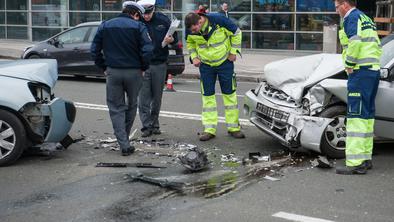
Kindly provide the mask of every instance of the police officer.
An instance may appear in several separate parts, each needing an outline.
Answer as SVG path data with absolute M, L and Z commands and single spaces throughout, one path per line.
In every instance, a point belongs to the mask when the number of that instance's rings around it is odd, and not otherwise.
M 122 13 L 117 17 L 103 22 L 99 27 L 93 41 L 91 48 L 91 52 L 96 65 L 103 69 L 107 77 L 106 89 L 107 95 L 107 103 L 115 135 L 120 146 L 122 155 L 126 156 L 132 154 L 135 148 L 130 144 L 129 135 L 135 118 L 137 107 L 137 99 L 141 84 L 142 86 L 143 73 L 148 67 L 152 54 L 153 46 L 149 35 L 147 29 L 144 24 L 139 21 L 145 9 L 133 1 L 125 1 L 123 5 Z M 127 104 L 125 97 L 127 93 Z
M 143 21 L 147 27 L 154 46 L 153 55 L 150 62 L 150 67 L 145 73 L 141 90 L 139 96 L 139 113 L 142 124 L 142 137 L 147 137 L 153 134 L 161 134 L 159 120 L 159 116 L 164 85 L 167 73 L 167 65 L 169 53 L 168 48 L 168 44 L 177 43 L 178 41 L 176 32 L 173 36 L 166 36 L 166 35 L 171 23 L 170 19 L 162 13 L 155 11 L 155 0 L 141 0 L 136 3 L 144 7 L 145 11 L 143 17 Z M 167 46 L 163 47 L 162 46 L 163 39 Z
M 241 44 L 242 34 L 239 28 L 229 19 L 219 13 L 199 14 L 193 12 L 186 15 L 185 20 L 185 26 L 187 30 L 186 40 L 188 49 L 190 53 L 192 62 L 194 66 L 199 67 L 201 83 L 202 101 L 203 105 L 202 110 L 202 122 L 204 127 L 204 131 L 200 136 L 200 141 L 206 141 L 215 137 L 218 118 L 215 93 L 215 86 L 216 80 L 218 77 L 223 96 L 223 100 L 225 108 L 225 116 L 228 133 L 233 137 L 238 138 L 243 138 L 246 136 L 240 131 L 239 116 L 239 112 L 237 103 L 236 86 L 234 70 L 234 62 L 236 59 L 236 54 L 241 52 Z
M 375 105 L 375 99 L 378 87 L 380 75 L 380 57 L 382 52 L 379 38 L 376 31 L 376 26 L 373 21 L 362 12 L 355 7 L 355 0 L 334 0 L 337 13 L 343 18 L 341 25 L 342 28 L 339 33 L 340 40 L 343 50 L 343 59 L 348 77 L 348 98 L 347 116 L 346 161 L 346 167 L 337 167 L 336 172 L 339 174 L 365 174 L 367 170 L 372 168 L 373 131 L 374 127 Z

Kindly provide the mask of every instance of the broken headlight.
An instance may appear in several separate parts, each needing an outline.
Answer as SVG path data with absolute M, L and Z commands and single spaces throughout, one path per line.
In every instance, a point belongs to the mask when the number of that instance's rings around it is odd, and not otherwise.
M 29 88 L 32 94 L 38 103 L 39 102 L 44 103 L 48 103 L 52 98 L 51 91 L 50 87 L 44 84 L 31 82 L 29 83 L 28 84 Z

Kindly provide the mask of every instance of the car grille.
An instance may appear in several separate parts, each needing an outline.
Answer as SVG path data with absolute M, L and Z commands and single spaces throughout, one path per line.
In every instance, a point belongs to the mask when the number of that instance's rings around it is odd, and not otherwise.
M 288 121 L 290 114 L 286 112 L 269 107 L 261 103 L 257 103 L 256 110 L 258 110 L 260 114 L 266 117 L 277 120 L 278 121 L 286 123 Z

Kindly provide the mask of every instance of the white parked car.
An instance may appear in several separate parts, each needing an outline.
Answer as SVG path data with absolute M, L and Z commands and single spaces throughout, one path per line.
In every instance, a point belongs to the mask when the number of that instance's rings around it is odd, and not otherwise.
M 76 110 L 73 103 L 54 96 L 53 91 L 58 75 L 57 70 L 57 60 L 49 59 L 36 60 L 0 61 L 0 166 L 8 165 L 14 162 L 20 157 L 24 150 L 32 146 L 46 142 L 61 142 L 68 134 L 71 128 L 75 118 Z
M 341 158 L 345 156 L 346 123 L 347 97 L 347 76 L 339 54 L 318 54 L 309 56 L 287 59 L 268 64 L 264 69 L 265 81 L 259 83 L 255 89 L 249 90 L 246 94 L 244 104 L 244 112 L 248 115 L 251 122 L 264 132 L 279 140 L 284 145 L 295 150 L 307 149 L 321 153 L 334 158 Z M 382 40 L 383 50 L 381 61 L 381 78 L 376 99 L 375 140 L 394 140 L 394 134 L 394 57 L 394 34 Z

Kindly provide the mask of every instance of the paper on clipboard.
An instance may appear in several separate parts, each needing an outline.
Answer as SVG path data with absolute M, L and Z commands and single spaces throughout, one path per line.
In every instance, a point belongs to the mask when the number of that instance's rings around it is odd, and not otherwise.
M 174 33 L 177 27 L 179 26 L 180 22 L 179 20 L 175 19 L 173 20 L 172 20 L 171 24 L 168 31 L 167 30 L 166 36 L 170 36 L 171 34 L 171 37 Z M 166 44 L 164 40 L 163 39 L 162 44 L 163 49 L 167 44 L 167 42 Z

